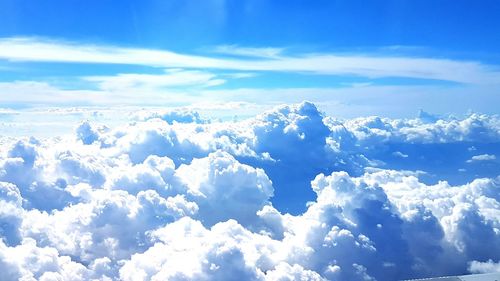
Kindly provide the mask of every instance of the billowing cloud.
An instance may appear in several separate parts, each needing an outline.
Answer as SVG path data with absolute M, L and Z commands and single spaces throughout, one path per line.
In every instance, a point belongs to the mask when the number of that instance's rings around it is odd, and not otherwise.
M 489 260 L 485 262 L 479 262 L 475 261 L 471 262 L 469 267 L 469 271 L 476 273 L 485 273 L 496 272 L 500 272 L 500 263 L 495 263 L 491 260 Z
M 0 267 L 6 280 L 353 280 L 396 280 L 472 272 L 497 272 L 500 259 L 500 184 L 499 163 L 500 122 L 496 116 L 471 114 L 463 118 L 422 115 L 415 119 L 395 119 L 368 117 L 344 120 L 324 115 L 313 103 L 305 102 L 300 104 L 283 105 L 250 119 L 239 121 L 209 122 L 194 111 L 143 110 L 133 116 L 133 122 L 119 127 L 109 127 L 84 120 L 71 135 L 40 139 L 16 137 L 0 138 Z
M 145 121 L 156 118 L 160 119 L 172 125 L 174 122 L 181 123 L 205 123 L 209 121 L 202 119 L 199 113 L 195 111 L 187 109 L 176 109 L 174 110 L 161 110 L 155 111 L 147 110 L 143 110 L 135 113 L 133 117 L 134 120 Z

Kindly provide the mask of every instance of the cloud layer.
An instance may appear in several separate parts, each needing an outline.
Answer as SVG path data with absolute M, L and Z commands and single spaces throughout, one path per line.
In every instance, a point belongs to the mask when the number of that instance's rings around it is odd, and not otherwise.
M 142 111 L 133 116 L 134 122 L 113 129 L 90 122 L 82 122 L 72 135 L 42 139 L 30 138 L 2 138 L 0 152 L 0 266 L 6 280 L 368 280 L 393 280 L 472 272 L 489 272 L 497 270 L 500 259 L 500 147 L 500 120 L 495 116 L 472 114 L 463 119 L 438 117 L 422 112 L 417 119 L 392 119 L 373 117 L 340 120 L 322 114 L 314 104 L 305 102 L 297 105 L 283 105 L 248 120 L 229 122 L 210 122 L 191 111 Z
M 144 49 L 102 45 L 84 45 L 53 40 L 45 40 L 38 38 L 0 38 L 0 58 L 12 61 L 82 63 L 123 64 L 169 68 L 212 69 L 242 71 L 263 71 L 305 73 L 325 75 L 347 75 L 371 78 L 392 77 L 399 77 L 423 79 L 430 79 L 475 84 L 497 84 L 500 76 L 499 68 L 472 61 L 463 61 L 421 57 L 387 56 L 360 54 L 339 55 L 335 54 L 311 54 L 283 55 L 281 49 L 273 48 L 248 48 L 233 46 L 219 46 L 214 49 L 214 53 L 222 53 L 230 56 L 224 57 L 209 55 L 203 56 L 199 55 L 181 54 L 166 50 Z M 128 84 L 131 80 L 152 80 L 155 84 L 159 80 L 155 77 L 142 76 L 130 77 L 121 75 L 106 81 L 105 86 L 127 78 Z

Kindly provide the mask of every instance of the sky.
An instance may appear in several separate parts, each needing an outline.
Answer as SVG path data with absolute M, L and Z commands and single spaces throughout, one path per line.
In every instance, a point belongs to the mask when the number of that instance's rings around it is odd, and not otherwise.
M 466 280 L 497 278 L 500 273 L 500 41 L 500 1 L 390 0 L 385 1 L 213 0 L 172 1 L 64 0 L 24 1 L 0 0 L 0 269 L 2 280 L 45 281 L 211 280 L 306 281 L 392 281 L 445 276 L 467 275 Z
M 414 117 L 420 109 L 440 114 L 460 114 L 471 111 L 493 114 L 498 112 L 496 105 L 500 100 L 497 92 L 500 74 L 499 34 L 500 22 L 497 18 L 500 8 L 498 1 L 482 1 L 478 4 L 467 1 L 313 1 L 150 1 L 55 1 L 33 2 L 4 0 L 0 4 L 0 101 L 3 108 L 15 108 L 89 106 L 183 106 L 197 104 L 217 105 L 232 102 L 264 106 L 308 100 L 321 104 L 323 110 L 341 117 L 376 115 L 395 117 Z

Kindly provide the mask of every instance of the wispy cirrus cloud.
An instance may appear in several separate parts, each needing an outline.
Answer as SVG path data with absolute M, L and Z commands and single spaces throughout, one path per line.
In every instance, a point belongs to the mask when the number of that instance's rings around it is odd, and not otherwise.
M 83 77 L 84 80 L 97 83 L 99 88 L 106 91 L 115 91 L 130 90 L 134 89 L 139 90 L 143 90 L 147 89 L 152 90 L 166 88 L 171 88 L 187 86 L 194 87 L 207 87 L 220 85 L 225 83 L 226 81 L 217 77 L 215 74 L 207 72 L 194 70 L 186 71 L 179 69 L 170 69 L 160 74 L 147 74 L 125 73 L 109 76 L 97 76 Z
M 191 104 L 197 101 L 196 88 L 191 89 L 176 89 L 175 87 L 162 89 L 149 86 L 132 86 L 120 88 L 117 81 L 111 75 L 108 79 L 103 77 L 101 81 L 97 83 L 98 89 L 65 89 L 52 84 L 48 82 L 26 81 L 0 82 L 0 104 L 7 108 L 49 106 L 61 107 L 72 106 L 113 106 L 134 105 L 139 106 Z
M 268 47 L 262 48 L 242 47 L 235 45 L 218 45 L 211 51 L 222 54 L 246 57 L 250 57 L 273 58 L 279 58 L 282 54 L 284 50 L 283 48 L 278 48 Z
M 80 44 L 34 38 L 2 38 L 0 42 L 0 58 L 11 61 L 84 63 L 123 64 L 168 68 L 209 69 L 240 71 L 261 71 L 288 72 L 312 74 L 354 76 L 371 78 L 398 77 L 424 79 L 432 79 L 470 84 L 497 84 L 500 80 L 500 67 L 493 65 L 487 65 L 480 62 L 420 57 L 386 56 L 380 56 L 376 54 L 356 54 L 342 55 L 321 53 L 311 54 L 280 55 L 279 49 L 261 49 L 226 47 L 221 50 L 227 54 L 231 53 L 249 56 L 250 58 L 240 59 L 232 57 L 215 57 L 175 53 L 170 51 L 138 48 L 129 48 L 105 45 Z

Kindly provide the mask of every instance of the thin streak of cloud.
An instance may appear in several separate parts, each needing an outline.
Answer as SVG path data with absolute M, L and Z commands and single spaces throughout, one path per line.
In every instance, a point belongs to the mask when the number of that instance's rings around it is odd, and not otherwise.
M 214 53 L 246 57 L 250 57 L 273 58 L 277 58 L 281 56 L 284 49 L 282 48 L 275 48 L 269 47 L 261 48 L 241 47 L 234 45 L 219 45 L 221 46 L 216 46 L 213 50 Z
M 198 71 L 166 70 L 165 73 L 159 74 L 147 74 L 125 73 L 109 76 L 97 76 L 83 77 L 84 80 L 97 83 L 99 88 L 102 90 L 111 91 L 118 91 L 134 89 L 158 89 L 184 86 L 197 87 L 207 87 L 220 85 L 226 82 L 225 80 L 216 78 L 216 75 L 208 72 Z
M 500 84 L 500 71 L 498 66 L 485 65 L 479 62 L 444 59 L 427 58 L 356 55 L 308 54 L 290 56 L 281 56 L 277 58 L 254 58 L 246 59 L 224 58 L 215 58 L 203 56 L 181 54 L 170 51 L 95 45 L 80 45 L 63 42 L 42 40 L 31 38 L 5 38 L 0 40 L 0 58 L 13 61 L 84 63 L 125 64 L 167 68 L 210 69 L 241 71 L 264 71 L 287 72 L 329 75 L 348 75 L 372 78 L 393 77 L 400 77 L 424 79 L 432 79 L 471 84 Z

